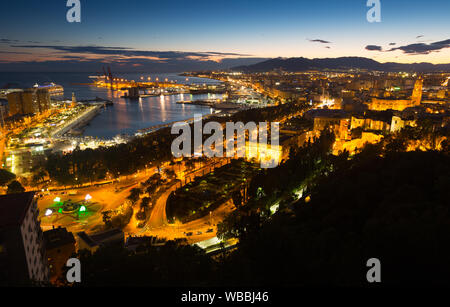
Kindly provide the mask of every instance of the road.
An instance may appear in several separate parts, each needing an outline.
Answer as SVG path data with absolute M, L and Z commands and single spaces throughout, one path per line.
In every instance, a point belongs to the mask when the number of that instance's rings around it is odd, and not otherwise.
M 153 208 L 149 219 L 147 223 L 148 228 L 149 227 L 157 227 L 162 226 L 167 224 L 166 207 L 167 200 L 171 193 L 177 189 L 177 184 L 173 184 L 170 188 L 161 195 L 156 202 Z
M 50 229 L 54 226 L 66 227 L 70 231 L 75 233 L 81 231 L 91 232 L 100 229 L 103 224 L 101 211 L 114 210 L 123 204 L 130 193 L 130 190 L 138 185 L 142 181 L 147 179 L 153 173 L 143 171 L 113 184 L 109 184 L 98 187 L 90 187 L 79 189 L 71 189 L 77 191 L 76 195 L 63 194 L 59 191 L 51 193 L 38 200 L 38 206 L 40 213 L 41 225 L 44 230 Z M 84 220 L 78 220 L 70 216 L 56 213 L 50 217 L 45 216 L 46 209 L 53 205 L 55 197 L 60 197 L 61 201 L 82 202 L 87 194 L 91 195 L 95 210 L 91 216 Z
M 40 212 L 41 226 L 45 230 L 60 226 L 66 228 L 71 232 L 76 233 L 81 231 L 92 232 L 100 230 L 103 225 L 101 211 L 114 210 L 121 206 L 129 195 L 131 190 L 156 172 L 156 167 L 127 177 L 122 177 L 119 182 L 112 183 L 97 187 L 93 186 L 75 189 L 70 189 L 78 191 L 76 195 L 63 194 L 59 191 L 52 192 L 39 200 L 38 205 Z M 197 177 L 208 173 L 230 161 L 222 159 L 204 165 L 197 163 L 197 168 L 185 175 L 188 180 L 179 181 L 170 186 L 158 199 L 155 204 L 145 227 L 141 229 L 136 227 L 137 221 L 134 215 L 128 226 L 123 231 L 129 235 L 152 235 L 169 239 L 180 238 L 185 238 L 191 243 L 202 241 L 216 236 L 216 225 L 235 207 L 230 203 L 225 203 L 211 213 L 210 215 L 185 224 L 178 223 L 172 224 L 167 223 L 166 209 L 167 199 L 172 192 Z M 82 202 L 87 194 L 92 196 L 92 206 L 95 210 L 92 215 L 83 220 L 79 220 L 72 216 L 55 213 L 49 217 L 45 217 L 46 210 L 53 205 L 55 197 L 60 197 L 62 201 Z M 178 172 L 184 173 L 186 169 L 183 165 L 182 169 L 178 166 Z M 189 232 L 193 232 L 193 236 L 185 236 Z M 206 231 L 213 228 L 212 232 Z
M 167 189 L 157 200 L 153 208 L 150 217 L 143 229 L 136 228 L 136 223 L 131 222 L 125 229 L 128 234 L 140 236 L 147 235 L 163 237 L 167 239 L 186 238 L 190 244 L 210 239 L 216 236 L 216 226 L 218 222 L 222 221 L 224 217 L 234 210 L 235 208 L 231 201 L 226 202 L 210 213 L 210 215 L 184 224 L 179 222 L 172 224 L 167 224 L 166 208 L 167 200 L 171 193 L 177 189 L 183 186 L 189 181 L 185 180 L 174 184 Z M 217 168 L 229 163 L 230 159 L 222 159 L 219 161 L 214 161 L 206 165 L 199 169 L 193 171 L 186 175 L 192 181 L 195 177 L 204 175 L 212 171 Z M 192 232 L 192 236 L 185 236 L 188 232 Z
M 235 209 L 232 201 L 228 201 L 220 206 L 209 215 L 205 216 L 202 218 L 183 224 L 179 222 L 172 224 L 166 224 L 158 226 L 152 226 L 148 225 L 139 231 L 134 233 L 128 233 L 132 235 L 145 236 L 156 236 L 170 240 L 178 238 L 187 238 L 188 243 L 192 244 L 210 239 L 216 237 L 217 228 L 217 224 L 221 221 L 231 212 Z M 185 236 L 188 232 L 192 232 L 192 236 Z M 212 229 L 211 233 L 207 231 Z

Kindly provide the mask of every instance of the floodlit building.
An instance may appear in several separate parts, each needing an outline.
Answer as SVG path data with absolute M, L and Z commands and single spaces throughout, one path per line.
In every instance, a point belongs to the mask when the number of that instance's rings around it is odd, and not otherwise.
M 367 103 L 370 110 L 380 111 L 391 110 L 402 111 L 407 108 L 412 107 L 419 106 L 422 99 L 423 80 L 424 79 L 420 78 L 416 80 L 412 94 L 410 99 L 404 98 L 405 99 L 400 99 L 393 97 L 386 97 L 382 98 L 378 97 L 372 97 L 370 102 Z
M 371 101 L 372 102 L 368 103 L 368 108 L 371 110 L 377 111 L 394 110 L 401 111 L 409 107 L 413 107 L 415 105 L 414 104 L 411 99 L 404 99 L 388 98 L 384 98 L 372 97 Z
M 354 114 L 351 119 L 351 129 L 361 128 L 364 130 L 378 131 L 382 131 L 389 132 L 391 128 L 392 115 L 392 111 L 368 111 L 363 114 Z
M 422 98 L 423 88 L 423 80 L 422 78 L 418 78 L 415 83 L 413 91 L 411 98 L 411 103 L 412 101 L 413 106 L 419 106 L 421 102 Z
M 38 219 L 39 212 L 37 206 L 37 201 L 33 192 L 4 195 L 0 196 L 0 282 L 6 282 L 10 285 L 26 285 L 33 282 L 41 283 L 49 281 L 49 274 L 42 231 Z
M 350 116 L 345 112 L 341 110 L 327 109 L 315 109 L 307 112 L 306 116 L 312 118 L 314 121 L 314 132 L 320 132 L 326 129 L 331 129 L 335 134 L 336 138 L 341 139 L 348 139 L 350 136 Z
M 416 125 L 416 120 L 414 117 L 402 115 L 403 114 L 400 114 L 393 116 L 392 119 L 390 131 L 392 133 L 400 131 L 402 129 L 407 126 L 415 127 Z

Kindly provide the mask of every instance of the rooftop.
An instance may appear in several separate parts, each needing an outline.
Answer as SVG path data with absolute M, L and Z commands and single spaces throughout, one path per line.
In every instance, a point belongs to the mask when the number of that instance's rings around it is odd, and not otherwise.
M 34 197 L 34 192 L 26 192 L 22 193 L 3 195 L 0 196 L 0 228 L 3 228 L 21 225 L 25 216 L 25 215 L 33 201 Z
M 361 114 L 355 114 L 353 115 L 355 118 L 364 119 L 364 118 L 369 119 L 387 122 L 387 123 L 391 123 L 391 120 L 394 113 L 392 110 L 380 111 L 368 110 Z
M 69 244 L 75 244 L 75 240 L 73 235 L 70 231 L 69 233 L 66 228 L 62 228 L 60 227 L 54 229 L 43 232 L 45 242 L 46 246 L 47 249 L 51 249 L 55 248 Z
M 77 233 L 78 237 L 84 241 L 87 244 L 92 247 L 94 247 L 98 245 L 100 245 L 106 241 L 110 240 L 116 236 L 119 235 L 123 236 L 123 231 L 120 229 L 116 228 L 108 230 L 89 235 L 84 232 L 85 231 Z
M 350 118 L 349 114 L 346 112 L 342 110 L 338 109 L 314 109 L 305 113 L 305 117 L 308 118 Z

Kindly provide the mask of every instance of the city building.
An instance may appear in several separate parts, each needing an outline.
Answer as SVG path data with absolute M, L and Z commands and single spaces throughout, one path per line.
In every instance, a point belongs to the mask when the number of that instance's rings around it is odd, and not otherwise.
M 411 103 L 412 101 L 413 106 L 419 106 L 421 102 L 422 98 L 423 84 L 423 80 L 422 78 L 418 78 L 415 83 L 413 91 L 411 98 Z
M 401 98 L 389 96 L 385 97 L 372 97 L 370 102 L 367 103 L 370 110 L 380 111 L 391 110 L 402 111 L 407 108 L 412 107 L 419 106 L 422 100 L 423 79 L 419 77 L 416 81 L 410 98 Z
M 22 115 L 35 114 L 44 112 L 50 108 L 50 95 L 47 89 L 43 88 L 33 88 L 31 89 L 24 89 L 26 90 L 12 92 L 7 94 L 7 96 L 9 107 L 9 115 L 12 116 L 17 114 Z
M 75 251 L 75 245 L 76 241 L 72 233 L 67 231 L 67 229 L 59 227 L 51 230 L 46 231 L 43 233 L 47 258 L 50 274 L 50 281 L 53 282 L 57 280 L 62 274 L 62 268 L 66 265 L 67 261 Z
M 77 105 L 77 100 L 75 94 L 76 93 L 72 93 L 72 99 L 71 106 L 74 107 Z
M 362 130 L 366 131 L 370 130 L 372 131 L 376 131 L 389 132 L 391 128 L 391 124 L 392 120 L 393 112 L 388 110 L 389 111 L 367 111 L 362 114 L 356 114 L 352 115 L 350 129 L 362 128 Z
M 158 247 L 163 246 L 167 244 L 167 240 L 153 236 L 140 236 L 142 237 L 134 236 L 128 236 L 125 243 L 125 248 L 134 253 L 139 253 L 148 250 L 148 248 L 153 247 Z
M 368 103 L 368 108 L 371 110 L 377 111 L 394 110 L 401 111 L 409 107 L 413 107 L 415 105 L 414 104 L 411 99 L 405 99 L 389 98 L 391 97 L 384 98 L 372 97 L 371 102 Z
M 38 219 L 39 212 L 37 206 L 37 201 L 33 192 L 27 192 L 25 193 L 13 194 L 0 196 L 0 283 L 5 281 L 9 285 L 28 285 L 31 283 L 46 283 L 49 279 L 49 274 L 42 231 Z
M 1 99 L 0 97 L 0 123 L 2 128 L 6 127 L 5 126 L 5 120 L 8 116 L 9 112 L 9 108 L 8 103 L 6 99 Z
M 406 114 L 399 113 L 399 114 L 392 116 L 392 118 L 390 130 L 391 133 L 397 132 L 404 128 L 404 127 L 409 126 L 413 127 L 416 126 L 416 121 L 415 117 L 410 115 Z
M 102 246 L 109 245 L 118 245 L 123 246 L 125 240 L 123 231 L 119 229 L 116 228 L 100 232 L 89 235 L 84 232 L 77 233 L 78 250 L 82 250 L 85 249 L 94 252 Z
M 314 132 L 320 132 L 326 129 L 331 129 L 335 134 L 337 139 L 348 139 L 350 136 L 350 115 L 342 110 L 328 109 L 315 109 L 310 111 L 305 114 L 306 118 L 312 118 L 314 121 Z

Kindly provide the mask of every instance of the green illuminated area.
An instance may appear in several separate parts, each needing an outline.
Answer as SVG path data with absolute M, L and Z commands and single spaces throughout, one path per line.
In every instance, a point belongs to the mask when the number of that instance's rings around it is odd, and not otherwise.
M 73 202 L 69 200 L 63 201 L 60 197 L 56 197 L 53 202 L 53 204 L 46 208 L 43 213 L 43 218 L 47 219 L 48 222 L 62 222 L 68 219 L 67 222 L 80 221 L 86 220 L 94 215 L 99 212 L 101 206 L 95 202 L 85 201 Z

